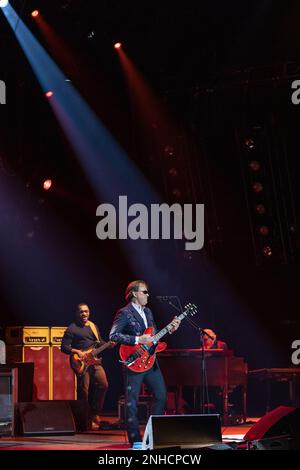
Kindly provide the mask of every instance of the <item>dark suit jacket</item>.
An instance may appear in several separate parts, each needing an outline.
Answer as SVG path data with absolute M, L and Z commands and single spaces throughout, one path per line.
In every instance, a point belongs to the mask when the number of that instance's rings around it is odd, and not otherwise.
M 135 308 L 131 302 L 117 312 L 109 335 L 111 341 L 129 345 L 134 345 L 136 337 L 142 335 L 146 327 L 142 318 Z M 148 323 L 148 327 L 154 327 L 154 332 L 157 332 L 157 328 L 154 321 L 152 312 L 147 306 L 144 310 Z

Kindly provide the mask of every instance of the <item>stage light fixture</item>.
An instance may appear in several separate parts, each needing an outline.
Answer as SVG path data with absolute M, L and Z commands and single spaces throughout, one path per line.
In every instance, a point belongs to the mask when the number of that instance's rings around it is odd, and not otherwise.
M 264 205 L 262 204 L 258 204 L 255 206 L 255 210 L 257 214 L 262 215 L 266 213 L 266 209 Z
M 33 17 L 37 17 L 39 15 L 39 11 L 38 10 L 34 10 L 33 12 L 32 10 L 31 16 Z
M 172 157 L 175 155 L 175 151 L 173 146 L 168 144 L 164 146 L 164 152 L 167 156 Z
M 264 226 L 260 226 L 258 230 L 259 234 L 263 236 L 264 236 L 264 237 L 269 235 L 269 228 L 267 226 L 263 225 Z
M 117 42 L 114 44 L 114 48 L 116 49 L 120 49 L 122 46 L 121 42 Z
M 266 257 L 271 257 L 273 253 L 272 250 L 272 248 L 268 245 L 266 246 L 264 246 L 262 250 L 263 255 Z
M 169 169 L 168 172 L 171 177 L 176 177 L 178 174 L 178 172 L 176 168 L 174 167 L 173 167 Z
M 255 144 L 253 139 L 251 138 L 245 138 L 244 141 L 244 147 L 248 150 L 253 150 L 255 148 Z
M 9 3 L 8 0 L 0 0 L 0 8 L 5 8 L 8 4 Z
M 261 166 L 259 162 L 255 160 L 251 160 L 253 161 L 250 161 L 248 165 L 250 170 L 253 172 L 258 172 L 261 168 Z
M 53 92 L 50 90 L 46 92 L 45 95 L 47 98 L 51 98 L 53 96 Z
M 259 193 L 263 191 L 263 185 L 259 182 L 255 182 L 254 184 L 253 182 L 252 188 L 255 193 Z
M 52 187 L 52 181 L 51 179 L 47 179 L 43 181 L 43 189 L 47 191 L 48 190 Z
M 172 191 L 172 195 L 174 199 L 178 201 L 179 200 L 180 200 L 182 195 L 180 190 L 178 188 L 174 188 Z
M 89 32 L 87 36 L 88 39 L 91 40 L 95 38 L 96 34 L 97 33 L 93 30 L 89 31 Z

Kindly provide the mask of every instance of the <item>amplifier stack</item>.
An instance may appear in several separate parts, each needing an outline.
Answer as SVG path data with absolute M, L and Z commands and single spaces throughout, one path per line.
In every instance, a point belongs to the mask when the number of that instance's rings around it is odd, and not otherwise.
M 67 355 L 61 353 L 60 348 L 61 341 L 66 327 L 25 326 L 7 327 L 6 332 L 7 356 L 7 363 L 34 363 L 33 392 L 32 401 L 49 400 L 72 400 L 76 398 L 76 379 L 69 365 L 69 359 Z

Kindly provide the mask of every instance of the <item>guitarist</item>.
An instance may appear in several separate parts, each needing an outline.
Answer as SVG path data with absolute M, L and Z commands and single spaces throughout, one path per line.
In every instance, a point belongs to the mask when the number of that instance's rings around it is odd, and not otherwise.
M 81 360 L 85 355 L 84 351 L 96 344 L 100 346 L 106 342 L 101 337 L 98 327 L 94 323 L 89 320 L 90 314 L 88 305 L 84 303 L 80 303 L 77 307 L 75 321 L 69 325 L 64 334 L 61 346 L 61 351 L 69 355 L 76 352 Z M 89 403 L 90 413 L 90 421 L 89 426 L 90 430 L 98 430 L 100 422 L 100 414 L 102 410 L 106 392 L 108 388 L 108 384 L 105 371 L 102 365 L 90 365 L 85 373 L 81 376 L 77 378 L 77 400 L 85 400 Z
M 110 340 L 126 345 L 145 344 L 151 343 L 151 336 L 143 333 L 146 328 L 153 326 L 156 333 L 157 330 L 151 310 L 146 306 L 148 302 L 149 292 L 147 284 L 141 280 L 137 280 L 130 283 L 127 287 L 125 293 L 125 297 L 127 305 L 119 310 L 116 314 L 110 334 Z M 137 373 L 125 367 L 125 398 L 126 420 L 128 439 L 132 445 L 132 449 L 138 450 L 142 448 L 142 442 L 137 415 L 137 404 L 142 383 L 145 383 L 147 387 L 153 395 L 154 399 L 152 410 L 153 415 L 163 414 L 166 400 L 166 388 L 164 380 L 157 361 L 156 361 L 151 369 L 141 373 Z M 173 332 L 179 327 L 180 321 L 175 318 L 172 322 Z

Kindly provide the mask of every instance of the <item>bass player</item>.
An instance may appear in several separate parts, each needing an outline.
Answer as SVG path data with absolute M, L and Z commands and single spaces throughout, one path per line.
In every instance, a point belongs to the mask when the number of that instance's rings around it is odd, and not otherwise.
M 75 321 L 69 325 L 65 332 L 62 340 L 61 349 L 62 352 L 69 355 L 77 355 L 80 360 L 84 360 L 86 353 L 85 351 L 95 345 L 100 346 L 106 343 L 101 337 L 98 327 L 94 323 L 89 320 L 90 312 L 88 305 L 84 303 L 80 303 L 77 307 Z M 77 375 L 77 400 L 86 400 L 89 404 L 90 413 L 89 426 L 89 430 L 98 430 L 100 423 L 100 414 L 102 410 L 105 397 L 108 387 L 108 383 L 105 371 L 100 363 L 91 365 L 87 368 L 86 372 L 81 375 Z M 98 361 L 101 362 L 101 357 Z
M 144 334 L 144 330 L 149 327 L 153 327 L 155 334 L 157 330 L 151 310 L 146 306 L 148 302 L 149 292 L 147 284 L 141 280 L 137 280 L 130 283 L 127 287 L 125 293 L 125 297 L 127 305 L 119 310 L 116 314 L 110 334 L 110 340 L 125 345 L 146 345 L 152 342 L 150 334 Z M 125 367 L 125 413 L 128 439 L 132 446 L 132 449 L 137 450 L 142 448 L 142 442 L 137 414 L 137 405 L 142 383 L 145 383 L 150 392 L 153 394 L 152 415 L 158 415 L 163 414 L 166 401 L 166 388 L 164 380 L 157 361 L 157 359 L 152 367 L 148 370 L 144 372 L 136 372 Z M 176 331 L 180 324 L 180 320 L 174 318 L 171 324 L 170 334 Z

